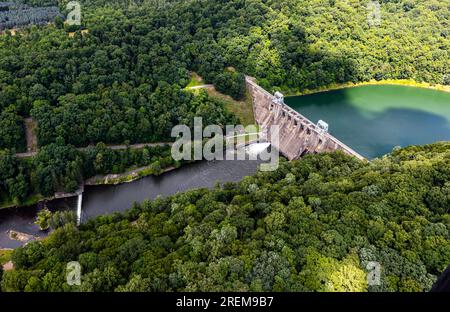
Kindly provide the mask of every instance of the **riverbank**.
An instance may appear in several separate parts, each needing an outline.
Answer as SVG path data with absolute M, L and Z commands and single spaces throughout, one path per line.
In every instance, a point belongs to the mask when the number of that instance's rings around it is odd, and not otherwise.
M 157 176 L 181 167 L 183 163 L 176 162 L 170 166 L 162 167 L 160 160 L 158 160 L 149 165 L 137 168 L 133 167 L 122 173 L 114 174 L 95 175 L 95 176 L 85 179 L 77 191 L 73 192 L 58 192 L 51 196 L 44 196 L 40 194 L 34 194 L 26 198 L 22 203 L 6 202 L 0 203 L 0 209 L 16 208 L 26 206 L 32 206 L 44 201 L 50 201 L 56 199 L 75 197 L 82 193 L 84 185 L 115 185 L 132 182 L 151 175 Z M 245 140 L 250 142 L 253 134 L 245 135 Z M 151 143 L 152 145 L 157 144 L 171 144 L 169 143 Z M 147 142 L 146 144 L 140 144 L 143 146 L 148 146 Z
M 4 202 L 0 203 L 0 210 L 2 209 L 15 208 L 25 206 L 29 206 L 34 205 L 44 200 L 49 200 L 53 199 L 50 197 L 46 197 L 40 194 L 34 194 L 29 196 L 21 203 L 8 202 Z
M 39 202 L 46 201 L 50 201 L 52 200 L 66 198 L 78 196 L 79 194 L 83 192 L 83 187 L 81 186 L 77 191 L 73 192 L 57 192 L 52 196 L 47 196 L 47 197 L 40 194 L 34 194 L 28 197 L 21 203 L 4 203 L 0 204 L 0 210 L 3 209 L 14 208 L 26 206 L 30 206 L 38 204 Z
M 152 163 L 150 165 L 138 168 L 131 169 L 123 173 L 117 174 L 96 175 L 85 180 L 80 188 L 75 192 L 58 192 L 51 196 L 46 197 L 40 194 L 34 194 L 25 199 L 24 202 L 19 204 L 15 203 L 4 203 L 0 204 L 0 209 L 15 208 L 25 206 L 32 206 L 44 201 L 50 201 L 56 199 L 66 198 L 78 196 L 79 194 L 83 192 L 84 185 L 114 185 L 132 182 L 150 175 L 159 175 L 163 173 L 171 171 L 180 167 L 180 165 L 176 166 L 171 166 L 163 169 L 154 167 L 156 166 Z
M 305 90 L 301 92 L 290 90 L 285 90 L 284 93 L 285 96 L 298 96 L 325 92 L 342 89 L 349 88 L 371 85 L 393 85 L 406 86 L 429 89 L 446 92 L 450 92 L 450 86 L 443 85 L 437 84 L 432 84 L 424 82 L 417 82 L 413 80 L 402 80 L 391 79 L 387 80 L 373 80 L 362 82 L 356 83 L 350 82 L 338 84 L 332 84 L 328 86 L 309 90 L 310 89 Z
M 176 169 L 181 166 L 171 166 L 161 170 L 160 172 L 155 173 L 154 169 L 155 168 L 151 165 L 130 170 L 124 173 L 119 174 L 115 174 L 97 175 L 86 180 L 84 185 L 115 185 L 132 182 L 150 175 L 159 175 Z
M 218 183 L 237 182 L 246 176 L 253 175 L 257 172 L 262 161 L 238 161 L 232 162 L 224 160 L 217 161 L 197 161 L 189 163 L 184 163 L 177 171 L 173 164 L 169 165 L 164 169 L 164 173 L 158 176 L 152 175 L 140 178 L 144 174 L 149 172 L 142 171 L 139 177 L 135 174 L 127 180 L 136 180 L 129 183 L 125 182 L 115 185 L 86 186 L 82 199 L 82 222 L 104 215 L 110 215 L 117 212 L 123 212 L 133 207 L 133 203 L 156 199 L 158 196 L 165 197 L 181 192 L 202 188 L 214 188 Z M 9 248 L 16 249 L 25 243 L 11 238 L 11 230 L 17 233 L 25 233 L 43 239 L 49 232 L 41 232 L 35 222 L 37 213 L 40 209 L 41 204 L 33 206 L 0 211 L 0 248 Z M 77 198 L 47 202 L 48 209 L 53 212 L 58 211 L 78 211 L 78 203 Z M 109 179 L 110 184 L 120 182 Z M 131 174 L 139 168 L 126 172 Z M 105 182 L 97 179 L 97 183 Z M 122 177 L 126 177 L 125 172 Z

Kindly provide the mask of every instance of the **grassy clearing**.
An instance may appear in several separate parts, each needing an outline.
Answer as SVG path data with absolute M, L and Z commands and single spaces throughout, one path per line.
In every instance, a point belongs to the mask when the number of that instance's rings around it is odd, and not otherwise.
M 18 29 L 13 28 L 15 29 L 10 29 L 4 30 L 0 32 L 0 35 L 5 35 L 9 33 L 11 36 L 15 36 L 17 34 L 18 30 Z
M 89 31 L 88 29 L 85 29 L 81 30 L 81 35 L 87 34 Z M 76 32 L 69 32 L 68 34 L 70 38 L 73 38 L 75 36 Z
M 11 257 L 13 250 L 0 249 L 0 265 L 2 265 L 6 263 L 11 260 Z
M 208 92 L 209 96 L 223 103 L 226 108 L 227 109 L 238 117 L 242 125 L 246 126 L 255 124 L 252 101 L 250 94 L 247 91 L 245 97 L 242 101 L 237 101 L 233 99 L 229 96 L 221 93 L 212 88 L 208 88 L 206 91 Z
M 203 80 L 197 73 L 193 72 L 191 74 L 191 79 L 189 83 L 186 87 L 186 88 L 193 87 L 205 84 Z

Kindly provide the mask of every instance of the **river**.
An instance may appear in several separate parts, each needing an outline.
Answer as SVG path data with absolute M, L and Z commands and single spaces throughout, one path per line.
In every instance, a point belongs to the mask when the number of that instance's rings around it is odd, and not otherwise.
M 140 202 L 146 199 L 152 199 L 159 195 L 167 196 L 184 191 L 197 188 L 212 188 L 218 182 L 236 182 L 249 175 L 253 175 L 257 170 L 261 161 L 243 160 L 230 161 L 224 160 L 222 161 L 204 161 L 188 164 L 178 169 L 163 174 L 159 176 L 150 176 L 128 183 L 112 185 L 86 186 L 83 194 L 82 213 L 82 220 L 106 214 L 123 211 L 130 208 L 134 202 Z M 39 230 L 38 226 L 34 224 L 36 212 L 40 209 L 36 206 L 5 209 L 0 210 L 0 248 L 16 248 L 24 244 L 19 241 L 10 239 L 7 230 L 14 230 L 42 238 L 48 234 Z M 65 209 L 76 210 L 77 197 L 54 200 L 47 204 L 50 210 L 60 210 Z

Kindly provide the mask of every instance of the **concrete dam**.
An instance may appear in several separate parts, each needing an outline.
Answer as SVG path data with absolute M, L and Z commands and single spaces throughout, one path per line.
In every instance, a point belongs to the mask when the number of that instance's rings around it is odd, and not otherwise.
M 281 93 L 277 92 L 273 95 L 255 83 L 255 79 L 247 76 L 246 81 L 247 88 L 252 97 L 254 116 L 257 123 L 262 129 L 263 132 L 267 131 L 272 125 L 279 125 L 279 138 L 278 143 L 273 145 L 288 159 L 291 160 L 297 159 L 309 153 L 331 152 L 338 150 L 362 160 L 366 159 L 355 151 L 328 133 L 328 126 L 325 122 L 321 121 L 315 124 L 299 113 L 284 103 L 283 96 Z

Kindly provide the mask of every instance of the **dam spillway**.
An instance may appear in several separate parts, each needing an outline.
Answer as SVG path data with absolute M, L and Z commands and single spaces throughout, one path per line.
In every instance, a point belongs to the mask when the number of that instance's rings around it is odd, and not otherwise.
M 273 140 L 274 145 L 287 159 L 292 160 L 297 159 L 309 153 L 316 154 L 314 153 L 330 152 L 338 150 L 362 160 L 366 159 L 365 158 L 320 127 L 284 103 L 282 97 L 274 95 L 265 90 L 256 83 L 254 78 L 246 76 L 246 82 L 247 88 L 252 98 L 253 108 L 255 120 L 264 132 L 273 125 L 279 125 L 279 140 Z

